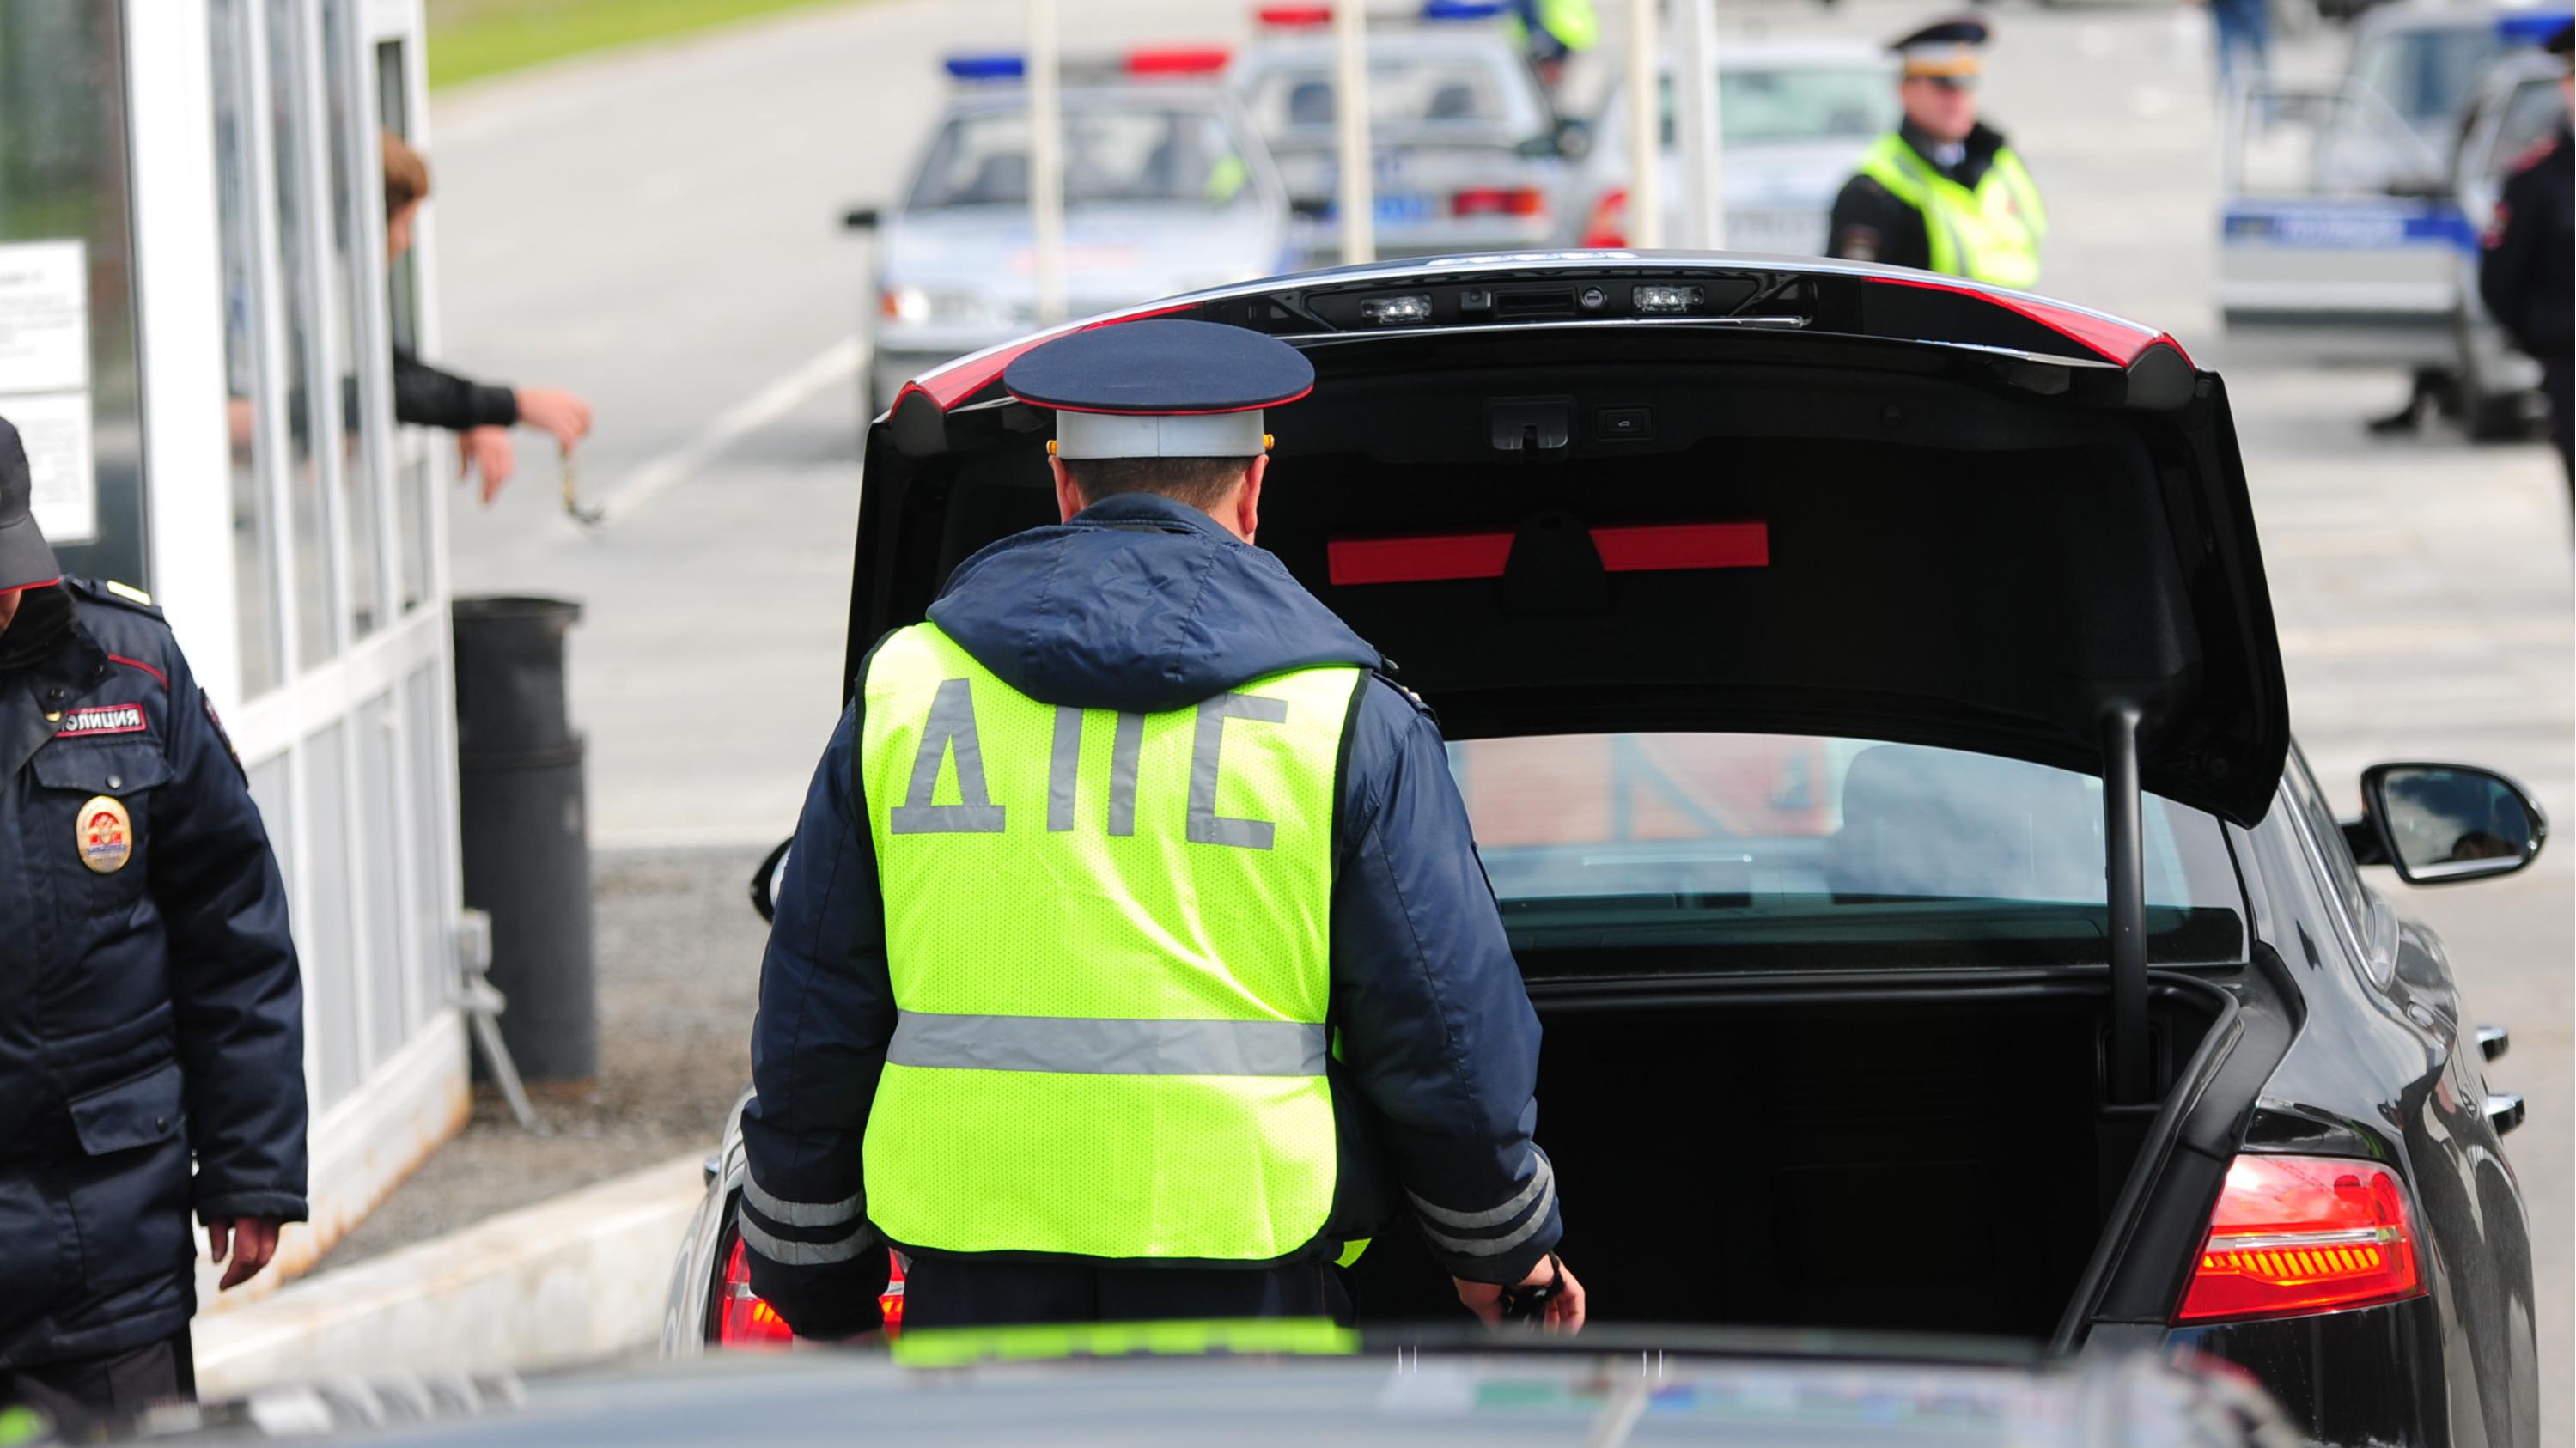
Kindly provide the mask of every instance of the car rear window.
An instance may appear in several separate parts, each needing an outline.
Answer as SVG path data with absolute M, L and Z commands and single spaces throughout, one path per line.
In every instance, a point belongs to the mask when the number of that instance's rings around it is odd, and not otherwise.
M 1391 58 L 1372 61 L 1369 70 L 1369 112 L 1372 126 L 1411 129 L 1427 127 L 1504 128 L 1512 117 L 1497 70 L 1470 58 L 1453 58 Z M 1244 93 L 1244 104 L 1265 136 L 1325 130 L 1337 124 L 1334 78 L 1328 68 L 1278 67 L 1258 73 Z
M 1249 168 L 1232 130 L 1217 113 L 1205 110 L 1068 107 L 1063 117 L 1064 197 L 1067 206 L 1104 203 L 1194 203 L 1219 206 L 1252 199 Z M 1029 200 L 1030 129 L 1025 111 L 977 112 L 952 118 L 934 140 L 907 205 L 915 211 L 967 206 L 1025 207 Z
M 1449 746 L 1481 854 L 1526 970 L 1534 974 L 1779 965 L 1822 966 L 2092 964 L 2109 958 L 2100 780 L 2092 776 L 1970 752 L 1843 738 L 1738 734 L 1623 733 L 1467 740 Z M 2244 900 L 2221 825 L 2210 815 L 2151 796 L 2144 811 L 2150 961 L 2175 963 L 2241 960 Z
M 1893 80 L 1886 68 L 1858 66 L 1785 66 L 1724 68 L 1719 89 L 1719 133 L 1725 146 L 1736 147 L 1844 140 L 1855 141 L 1855 153 L 1881 133 L 1894 128 L 1900 118 Z M 1663 145 L 1668 149 L 1675 147 L 1676 119 L 1669 75 L 1661 85 Z

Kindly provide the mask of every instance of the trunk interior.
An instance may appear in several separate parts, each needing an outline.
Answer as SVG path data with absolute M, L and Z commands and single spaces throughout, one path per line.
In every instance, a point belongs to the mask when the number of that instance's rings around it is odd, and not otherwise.
M 1561 1252 L 1585 1284 L 1592 1322 L 1944 1331 L 2046 1339 L 2067 1307 L 2150 1124 L 2153 1107 L 2104 1107 L 2099 1066 L 2109 1008 L 2098 984 L 2058 991 L 1721 1001 L 1605 1000 L 1534 992 L 1544 1022 L 1539 1139 L 1554 1161 L 1566 1227 Z M 1349 1277 L 1361 1321 L 1426 1321 L 1460 1313 L 1409 1223 L 1385 1231 Z M 2162 987 L 2152 997 L 2157 1090 L 2166 1091 L 2216 1017 L 2209 1000 Z

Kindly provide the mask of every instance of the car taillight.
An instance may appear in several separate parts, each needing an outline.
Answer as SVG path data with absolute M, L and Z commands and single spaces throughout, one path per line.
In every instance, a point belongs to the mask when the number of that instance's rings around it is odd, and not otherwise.
M 1627 192 L 1622 188 L 1614 188 L 1604 191 L 1594 205 L 1578 245 L 1587 248 L 1623 248 L 1627 247 L 1626 226 Z
M 2378 1164 L 2352 1159 L 2248 1154 L 2234 1159 L 2188 1288 L 2173 1320 L 2176 1325 L 2315 1313 L 2397 1301 L 2423 1293 L 2407 1193 L 2393 1172 Z
M 730 1350 L 759 1350 L 787 1347 L 793 1337 L 790 1327 L 767 1302 L 754 1294 L 750 1285 L 744 1244 L 737 1238 L 729 1251 L 719 1289 L 715 1342 L 718 1347 Z
M 1452 215 L 1460 217 L 1489 216 L 1531 217 L 1545 214 L 1545 198 L 1539 190 L 1532 188 L 1470 188 L 1453 193 L 1451 204 Z
M 737 1238 L 730 1248 L 719 1290 L 714 1342 L 720 1349 L 761 1350 L 788 1346 L 793 1332 L 775 1309 L 751 1291 L 744 1244 Z M 879 1301 L 887 1338 L 900 1335 L 905 1297 L 905 1270 L 901 1257 L 889 1252 L 889 1281 Z

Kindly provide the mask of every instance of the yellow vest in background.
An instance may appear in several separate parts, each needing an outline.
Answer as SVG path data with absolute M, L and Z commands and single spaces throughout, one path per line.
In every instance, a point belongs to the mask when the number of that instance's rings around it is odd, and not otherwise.
M 1940 173 L 1896 132 L 1884 134 L 1864 157 L 1860 170 L 1923 215 L 1930 246 L 1928 269 L 1998 285 L 2024 289 L 2037 283 L 2040 246 L 2046 230 L 2045 214 L 2030 176 L 2010 147 L 1999 149 L 1975 188 L 1968 188 Z

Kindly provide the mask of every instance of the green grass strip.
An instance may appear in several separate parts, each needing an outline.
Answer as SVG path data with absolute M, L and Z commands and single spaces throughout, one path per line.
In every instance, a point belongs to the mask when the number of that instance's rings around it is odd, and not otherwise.
M 427 62 L 430 85 L 437 88 L 583 54 L 682 35 L 748 19 L 828 3 L 835 0 L 430 0 Z

